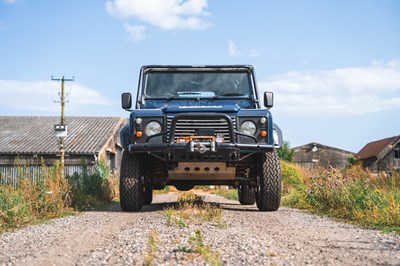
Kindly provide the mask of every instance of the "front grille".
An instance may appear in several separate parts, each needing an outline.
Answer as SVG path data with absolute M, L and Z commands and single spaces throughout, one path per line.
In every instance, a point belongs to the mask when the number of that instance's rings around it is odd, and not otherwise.
M 177 121 L 175 131 L 175 139 L 180 137 L 195 136 L 198 129 L 213 129 L 216 135 L 224 135 L 224 142 L 231 142 L 229 132 L 229 125 L 225 118 L 220 118 L 195 117 L 190 118 L 186 117 L 182 117 Z M 168 133 L 167 137 L 169 141 L 169 134 L 173 117 L 174 116 L 167 116 L 167 127 Z M 234 130 L 236 130 L 236 121 L 235 117 L 231 117 L 232 122 Z

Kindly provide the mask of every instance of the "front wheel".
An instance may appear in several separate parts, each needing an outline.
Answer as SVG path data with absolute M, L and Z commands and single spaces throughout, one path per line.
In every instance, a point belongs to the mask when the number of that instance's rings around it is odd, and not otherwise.
M 144 201 L 143 197 L 144 197 L 142 180 L 141 179 L 141 171 L 140 158 L 136 155 L 131 154 L 126 150 L 124 150 L 122 155 L 120 175 L 120 205 L 123 211 L 139 211 L 142 209 Z
M 259 185 L 258 190 L 256 193 L 256 200 L 257 206 L 260 211 L 277 211 L 280 205 L 282 185 L 282 178 L 279 158 L 276 150 L 272 150 L 274 151 L 267 152 L 263 155 L 260 163 L 259 176 Z

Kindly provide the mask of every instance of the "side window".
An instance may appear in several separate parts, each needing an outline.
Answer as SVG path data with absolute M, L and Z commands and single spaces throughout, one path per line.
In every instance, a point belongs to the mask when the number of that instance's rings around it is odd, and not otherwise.
M 400 159 L 400 149 L 399 148 L 395 148 L 397 149 L 394 149 L 394 158 L 396 159 Z

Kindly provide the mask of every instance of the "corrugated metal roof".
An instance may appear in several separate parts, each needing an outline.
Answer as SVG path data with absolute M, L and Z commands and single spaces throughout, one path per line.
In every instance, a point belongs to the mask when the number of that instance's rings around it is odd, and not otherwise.
M 395 136 L 393 137 L 387 138 L 371 142 L 365 145 L 355 156 L 359 159 L 364 159 L 376 157 L 390 144 L 395 142 L 400 136 Z
M 17 154 L 31 153 L 46 154 L 59 153 L 58 142 L 54 130 L 54 125 L 60 123 L 60 118 L 58 117 L 0 116 L 0 153 Z M 88 154 L 98 152 L 116 132 L 123 123 L 123 118 L 117 117 L 66 117 L 65 122 L 68 128 L 68 134 L 65 140 L 65 153 Z
M 324 145 L 316 142 L 312 142 L 310 143 L 292 148 L 293 149 L 296 151 L 303 150 L 311 150 L 314 146 L 319 149 L 322 149 L 336 151 L 341 153 L 345 153 L 350 155 L 354 155 L 356 153 L 349 151 L 345 150 L 330 146 Z

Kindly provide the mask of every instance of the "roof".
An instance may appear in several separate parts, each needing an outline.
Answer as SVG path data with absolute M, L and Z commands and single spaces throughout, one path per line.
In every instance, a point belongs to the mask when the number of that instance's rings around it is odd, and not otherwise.
M 221 71 L 252 71 L 254 70 L 253 66 L 249 65 L 144 65 L 146 66 L 142 66 L 142 69 L 145 73 L 151 71 L 194 71 L 205 72 L 212 71 L 210 72 Z
M 398 139 L 400 138 L 400 136 L 395 136 L 393 137 L 387 138 L 371 142 L 365 145 L 355 156 L 359 159 L 364 159 L 376 157 L 389 145 L 393 143 Z
M 60 123 L 60 117 L 45 117 L 13 116 L 0 116 L 0 154 L 51 154 L 59 152 L 58 141 L 55 135 L 54 125 Z M 65 140 L 65 152 L 72 154 L 89 154 L 99 152 L 120 127 L 123 123 L 123 118 L 117 117 L 66 117 L 65 122 L 67 126 L 68 134 Z
M 354 155 L 354 153 L 350 151 L 345 150 L 333 147 L 325 145 L 316 142 L 312 142 L 310 143 L 296 147 L 293 148 L 294 151 L 302 149 L 309 150 L 310 150 L 315 146 L 319 149 L 325 149 L 332 150 L 337 152 L 344 153 L 351 155 Z

